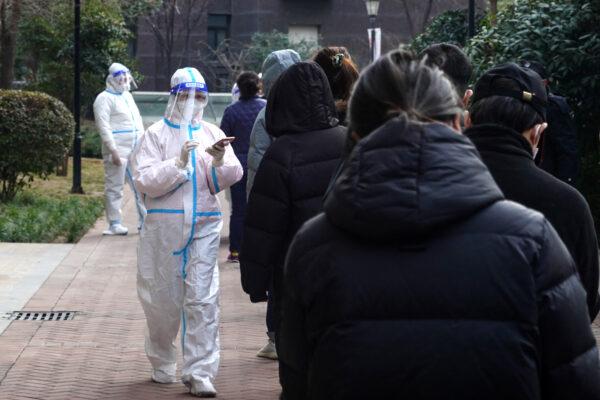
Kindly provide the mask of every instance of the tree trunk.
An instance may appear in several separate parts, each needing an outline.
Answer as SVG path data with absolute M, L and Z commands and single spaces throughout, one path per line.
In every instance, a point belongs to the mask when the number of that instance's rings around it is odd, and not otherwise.
M 62 161 L 57 166 L 56 171 L 56 175 L 59 176 L 67 176 L 68 174 L 69 157 L 68 152 L 64 157 Z
M 490 6 L 490 21 L 492 26 L 495 26 L 496 24 L 498 8 L 498 0 L 489 0 Z
M 3 0 L 0 6 L 0 17 L 2 20 L 2 24 L 0 32 L 0 37 L 2 52 L 1 58 L 0 81 L 0 88 L 7 89 L 11 88 L 14 77 L 14 67 L 16 52 L 16 40 L 21 10 L 21 0 Z

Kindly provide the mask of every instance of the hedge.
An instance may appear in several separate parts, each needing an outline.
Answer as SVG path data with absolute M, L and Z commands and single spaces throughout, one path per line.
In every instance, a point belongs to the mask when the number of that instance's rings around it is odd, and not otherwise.
M 36 176 L 46 178 L 64 158 L 68 151 L 72 141 L 74 132 L 74 121 L 71 113 L 61 101 L 46 94 L 38 92 L 0 90 L 0 148 L 2 152 L 0 159 L 0 201 L 10 200 Z

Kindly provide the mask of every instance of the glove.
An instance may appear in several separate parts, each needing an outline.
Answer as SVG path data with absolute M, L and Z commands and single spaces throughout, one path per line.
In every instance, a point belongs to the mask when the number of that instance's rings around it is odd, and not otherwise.
M 122 163 L 119 155 L 117 150 L 116 149 L 112 149 L 111 152 L 111 159 L 112 163 L 116 166 L 122 166 Z
M 200 144 L 196 141 L 188 140 L 182 145 L 181 151 L 179 159 L 176 160 L 176 164 L 178 168 L 182 169 L 186 168 L 189 161 L 189 153 L 199 145 Z
M 206 152 L 212 156 L 213 158 L 213 165 L 218 167 L 223 165 L 223 160 L 225 153 L 225 148 L 216 144 L 213 145 L 213 146 L 206 148 Z

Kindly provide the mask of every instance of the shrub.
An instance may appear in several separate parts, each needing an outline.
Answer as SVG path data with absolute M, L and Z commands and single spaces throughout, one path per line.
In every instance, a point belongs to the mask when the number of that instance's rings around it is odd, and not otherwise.
M 94 123 L 90 121 L 84 120 L 81 126 L 81 133 L 82 137 L 81 150 L 82 157 L 91 158 L 102 158 L 102 141 L 99 133 Z
M 419 53 L 430 45 L 438 43 L 449 43 L 454 44 L 460 47 L 464 47 L 468 40 L 468 9 L 461 9 L 459 10 L 452 10 L 446 11 L 433 18 L 431 22 L 427 27 L 424 32 L 415 37 L 409 46 L 416 52 Z M 476 16 L 476 26 L 481 25 L 483 17 L 479 12 Z
M 600 5 L 589 1 L 565 0 L 550 2 L 535 0 L 513 2 L 498 14 L 498 22 L 496 26 L 484 26 L 479 34 L 470 41 L 467 51 L 473 62 L 475 79 L 490 67 L 503 62 L 527 59 L 538 61 L 545 65 L 549 75 L 553 77 L 552 89 L 567 98 L 574 109 L 584 153 L 596 150 L 598 128 L 600 124 L 600 98 L 597 94 L 600 90 L 600 13 Z
M 12 199 L 18 191 L 32 181 L 35 174 L 45 179 L 64 158 L 68 151 L 73 138 L 74 123 L 72 115 L 62 102 L 44 93 L 6 90 L 0 90 L 0 148 L 4 151 L 0 161 L 0 202 Z

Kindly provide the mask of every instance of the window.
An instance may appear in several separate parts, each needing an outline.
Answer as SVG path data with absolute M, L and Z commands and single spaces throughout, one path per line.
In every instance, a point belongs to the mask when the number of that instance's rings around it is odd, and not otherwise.
M 231 16 L 223 14 L 208 14 L 208 31 L 207 38 L 208 44 L 211 48 L 215 49 L 225 40 L 229 38 L 230 34 L 230 24 Z
M 288 36 L 291 43 L 297 43 L 303 41 L 310 43 L 318 43 L 319 37 L 319 27 L 314 25 L 293 25 L 288 27 Z

